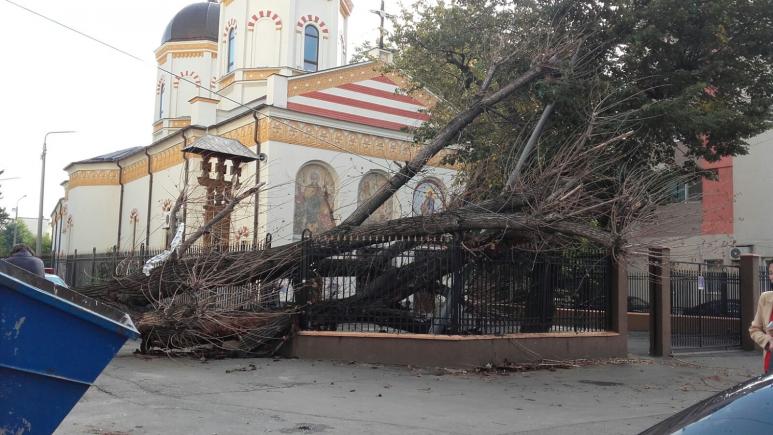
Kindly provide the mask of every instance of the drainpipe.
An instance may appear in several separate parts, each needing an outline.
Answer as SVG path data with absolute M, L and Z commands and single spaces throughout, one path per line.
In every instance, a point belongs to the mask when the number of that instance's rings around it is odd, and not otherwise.
M 116 163 L 119 169 L 119 182 L 120 186 L 119 207 L 118 227 L 117 232 L 117 236 L 116 251 L 120 251 L 121 244 L 122 230 L 122 222 L 124 202 L 124 193 L 125 187 L 123 181 L 123 168 L 120 163 L 120 160 L 117 160 Z
M 147 147 L 144 151 L 148 161 L 148 166 L 147 168 L 149 179 L 148 201 L 147 206 L 146 230 L 145 245 L 145 250 L 147 253 L 150 248 L 149 241 L 150 234 L 151 212 L 152 201 L 153 183 L 153 174 L 151 168 L 151 158 Z
M 185 152 L 183 152 L 183 157 L 185 161 L 184 170 L 184 188 L 187 194 L 188 189 L 189 177 L 189 164 L 190 166 L 189 158 Z M 185 237 L 187 229 L 187 196 L 183 204 L 183 226 L 182 240 L 185 240 Z M 187 147 L 188 142 L 188 138 L 186 133 L 188 129 L 183 129 L 181 132 L 183 139 L 183 150 Z M 174 228 L 173 231 L 177 231 Z
M 64 219 L 63 213 L 61 213 L 62 209 L 62 206 L 60 202 L 59 209 L 60 215 L 58 225 L 57 248 L 57 263 L 59 262 L 59 258 L 61 255 L 62 231 L 65 217 Z M 58 263 L 57 266 L 58 268 Z
M 261 157 L 261 144 L 258 137 L 259 131 L 259 123 L 257 111 L 252 111 L 255 122 L 254 133 L 254 141 L 256 145 L 256 153 L 259 157 L 256 161 L 256 170 L 255 183 L 256 187 L 260 183 Z M 259 221 L 259 208 L 260 192 L 256 190 L 255 196 L 254 207 L 253 230 L 253 249 L 257 248 Z
M 57 269 L 59 244 L 58 239 L 58 233 L 61 219 L 55 219 L 57 220 L 52 219 L 52 223 L 54 224 L 52 236 L 52 246 L 53 264 L 52 266 L 56 274 Z M 59 213 L 59 209 L 61 205 L 61 202 L 57 204 L 54 210 L 53 216 L 56 217 Z

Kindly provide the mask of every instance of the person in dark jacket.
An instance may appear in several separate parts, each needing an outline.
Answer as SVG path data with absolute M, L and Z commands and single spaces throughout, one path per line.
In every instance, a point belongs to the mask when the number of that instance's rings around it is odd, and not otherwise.
M 23 244 L 19 244 L 12 247 L 11 255 L 4 260 L 7 262 L 41 277 L 45 278 L 44 263 L 40 258 L 34 256 L 30 248 Z

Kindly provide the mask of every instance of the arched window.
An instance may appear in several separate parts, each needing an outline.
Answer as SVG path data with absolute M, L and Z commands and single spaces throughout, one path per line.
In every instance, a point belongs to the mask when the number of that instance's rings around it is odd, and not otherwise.
M 304 38 L 304 70 L 311 72 L 316 72 L 318 69 L 319 47 L 319 31 L 315 26 L 309 25 L 305 27 Z
M 236 50 L 235 44 L 236 45 L 235 37 L 236 35 L 236 28 L 230 30 L 228 35 L 227 60 L 227 72 L 232 72 L 235 66 Z
M 164 115 L 164 105 L 163 107 L 164 101 L 165 85 L 166 84 L 162 83 L 159 90 L 159 106 L 158 117 L 159 119 L 163 119 Z

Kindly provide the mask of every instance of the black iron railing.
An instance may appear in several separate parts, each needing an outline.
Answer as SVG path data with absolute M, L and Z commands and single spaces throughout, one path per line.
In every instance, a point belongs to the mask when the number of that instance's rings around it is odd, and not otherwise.
M 161 249 L 147 250 L 143 244 L 136 249 L 129 251 L 114 250 L 97 252 L 96 247 L 87 252 L 80 252 L 76 250 L 71 254 L 51 257 L 54 272 L 65 280 L 69 286 L 76 288 L 93 284 L 115 277 L 125 276 L 142 271 L 143 266 L 148 260 L 165 251 Z M 219 252 L 226 253 L 248 251 L 261 251 L 271 246 L 271 235 L 269 234 L 256 247 L 251 243 L 244 242 L 227 245 L 208 246 L 194 245 L 188 248 L 183 256 L 198 256 L 206 253 Z
M 638 272 L 630 271 L 628 274 L 628 301 L 627 299 L 628 312 L 643 313 L 650 313 L 650 274 L 647 272 Z
M 610 258 L 600 254 L 572 254 L 558 255 L 536 254 L 515 249 L 470 251 L 455 237 L 440 238 L 334 239 L 304 241 L 304 261 L 296 284 L 295 301 L 308 307 L 301 326 L 306 329 L 321 330 L 450 334 L 500 334 L 567 331 L 605 331 L 611 326 L 609 305 L 611 294 Z
M 671 268 L 671 313 L 672 347 L 677 348 L 695 348 L 718 347 L 723 348 L 739 346 L 741 337 L 740 269 L 735 266 L 721 266 L 674 262 Z

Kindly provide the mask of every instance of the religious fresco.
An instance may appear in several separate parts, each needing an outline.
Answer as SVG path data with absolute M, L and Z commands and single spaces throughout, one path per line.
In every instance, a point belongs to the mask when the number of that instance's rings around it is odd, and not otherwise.
M 388 180 L 384 173 L 375 171 L 367 173 L 363 176 L 359 184 L 358 193 L 358 205 L 360 205 L 375 194 Z M 393 218 L 395 209 L 394 202 L 394 198 L 390 198 L 369 217 L 365 222 L 366 224 L 375 223 L 380 223 L 385 222 Z
M 440 182 L 430 179 L 425 179 L 418 184 L 414 191 L 412 202 L 412 212 L 414 216 L 428 216 L 443 209 L 445 201 L 444 194 Z
M 315 234 L 331 229 L 335 226 L 332 213 L 335 205 L 335 181 L 330 171 L 323 164 L 313 163 L 301 168 L 296 178 L 295 208 L 294 215 L 294 234 L 301 235 L 306 228 Z

